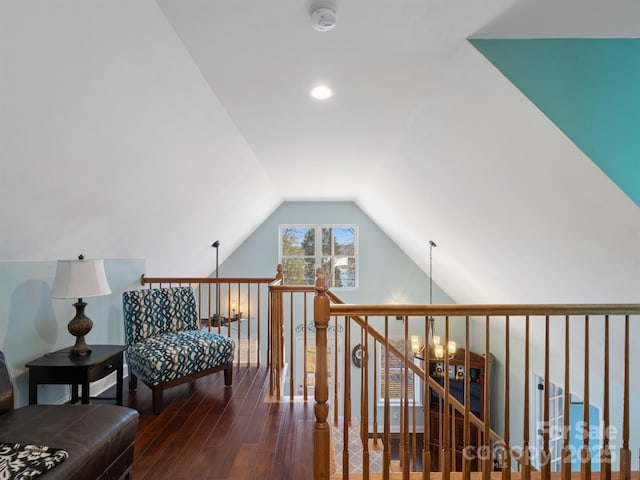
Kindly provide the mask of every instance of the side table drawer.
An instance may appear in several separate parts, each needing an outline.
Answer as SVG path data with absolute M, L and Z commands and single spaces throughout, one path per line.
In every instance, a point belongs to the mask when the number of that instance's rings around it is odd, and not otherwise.
M 112 373 L 117 371 L 119 367 L 122 368 L 123 362 L 122 355 L 112 358 L 108 361 L 94 366 L 89 369 L 88 374 L 88 381 L 93 382 L 103 378 Z

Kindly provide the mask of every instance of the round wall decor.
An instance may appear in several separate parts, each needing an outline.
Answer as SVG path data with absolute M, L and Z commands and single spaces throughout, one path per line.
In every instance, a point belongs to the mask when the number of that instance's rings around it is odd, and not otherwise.
M 352 360 L 355 366 L 361 369 L 363 361 L 366 359 L 366 354 L 364 348 L 360 343 L 353 348 L 352 353 Z

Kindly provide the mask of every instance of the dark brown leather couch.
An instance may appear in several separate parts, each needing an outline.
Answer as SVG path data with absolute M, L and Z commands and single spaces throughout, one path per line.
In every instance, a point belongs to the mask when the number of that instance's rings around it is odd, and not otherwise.
M 38 478 L 42 480 L 90 480 L 94 479 L 107 480 L 130 479 L 133 461 L 134 441 L 137 430 L 139 414 L 135 410 L 115 405 L 32 405 L 14 409 L 13 382 L 5 356 L 0 350 L 0 442 L 43 445 L 66 450 L 70 454 L 66 460 Z

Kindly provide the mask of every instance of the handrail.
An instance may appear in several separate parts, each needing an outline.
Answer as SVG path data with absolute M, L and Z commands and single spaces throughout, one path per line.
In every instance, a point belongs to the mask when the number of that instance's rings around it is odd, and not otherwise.
M 357 305 L 340 303 L 332 306 L 331 311 L 332 315 L 352 316 L 356 315 L 367 316 L 394 316 L 398 315 L 415 316 L 486 316 L 525 316 L 548 315 L 552 316 L 559 315 L 611 315 L 640 314 L 640 304 L 516 304 L 440 305 L 404 305 L 400 304 L 386 305 Z
M 218 278 L 206 277 L 148 277 L 143 273 L 140 278 L 140 284 L 142 285 L 156 283 L 209 283 L 220 283 L 224 284 L 231 283 L 255 284 L 260 283 L 277 283 L 282 281 L 276 277 L 222 277 Z

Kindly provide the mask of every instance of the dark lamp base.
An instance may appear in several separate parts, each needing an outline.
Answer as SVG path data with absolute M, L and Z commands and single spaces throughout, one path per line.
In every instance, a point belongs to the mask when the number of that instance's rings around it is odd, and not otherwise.
M 68 331 L 77 338 L 75 344 L 70 350 L 70 354 L 74 356 L 87 356 L 91 351 L 85 340 L 85 336 L 91 331 L 93 324 L 92 320 L 87 317 L 84 313 L 85 308 L 87 304 L 80 299 L 74 305 L 76 308 L 76 315 L 68 324 Z

